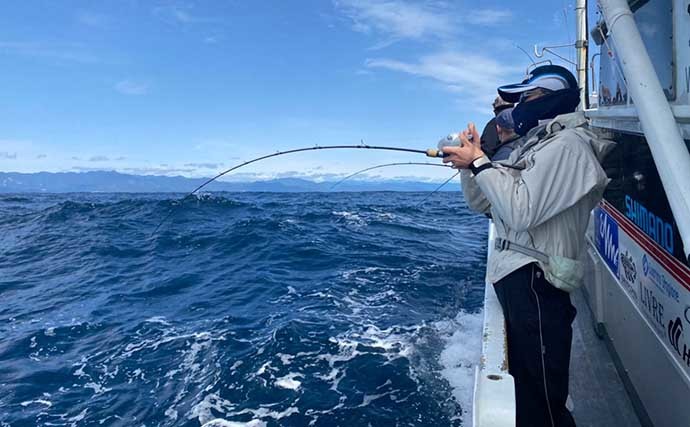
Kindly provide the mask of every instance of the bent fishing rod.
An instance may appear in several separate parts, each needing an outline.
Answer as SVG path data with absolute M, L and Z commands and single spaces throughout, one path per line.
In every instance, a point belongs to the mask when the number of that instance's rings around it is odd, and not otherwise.
M 301 152 L 320 150 L 343 149 L 360 149 L 405 152 L 419 154 L 423 154 L 429 157 L 438 158 L 442 158 L 446 155 L 439 149 L 432 149 L 422 150 L 399 147 L 381 146 L 375 146 L 363 144 L 357 145 L 345 145 L 317 146 L 281 151 L 255 158 L 244 162 L 225 170 L 210 178 L 179 200 L 179 206 L 203 188 L 225 175 L 243 167 L 256 162 L 274 157 Z M 175 210 L 171 209 L 170 211 L 156 227 L 151 235 L 155 235 L 162 225 L 174 214 Z

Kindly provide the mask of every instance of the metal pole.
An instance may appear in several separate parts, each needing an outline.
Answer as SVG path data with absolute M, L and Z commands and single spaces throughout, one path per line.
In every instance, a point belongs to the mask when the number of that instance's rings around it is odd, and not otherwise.
M 577 0 L 575 10 L 577 30 L 577 38 L 576 42 L 577 56 L 577 74 L 580 91 L 580 109 L 585 110 L 589 107 L 589 101 L 587 76 L 588 58 L 588 33 L 587 10 L 587 0 Z
M 687 186 L 690 181 L 690 154 L 681 135 L 673 113 L 660 83 L 634 20 L 633 15 L 626 0 L 599 0 L 608 29 L 614 40 L 617 55 L 624 74 L 629 92 L 637 109 L 641 126 L 645 135 L 662 182 L 684 245 L 684 253 L 690 262 L 690 193 Z

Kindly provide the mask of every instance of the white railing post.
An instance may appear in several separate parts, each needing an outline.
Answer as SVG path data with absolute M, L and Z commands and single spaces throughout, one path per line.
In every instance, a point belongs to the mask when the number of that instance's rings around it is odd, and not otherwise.
M 580 92 L 580 109 L 585 110 L 589 107 L 588 82 L 587 67 L 588 69 L 588 35 L 587 12 L 587 0 L 577 0 L 576 3 L 575 13 L 577 29 L 576 52 L 577 50 L 577 75 Z
M 515 427 L 516 420 L 515 391 L 514 380 L 508 371 L 506 327 L 503 312 L 492 285 L 487 280 L 486 284 L 484 306 L 484 321 L 482 339 L 482 357 L 475 373 L 475 382 L 473 404 L 473 427 Z M 495 226 L 490 222 L 487 256 L 491 256 L 493 250 L 495 234 Z

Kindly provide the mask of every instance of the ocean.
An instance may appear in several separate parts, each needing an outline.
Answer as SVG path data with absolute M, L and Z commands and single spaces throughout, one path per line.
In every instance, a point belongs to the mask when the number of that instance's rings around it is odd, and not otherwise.
M 175 194 L 24 194 L 0 196 L 0 426 L 19 426 L 452 426 L 471 425 L 471 402 L 474 370 L 480 358 L 487 220 L 468 211 L 460 193 L 438 193 L 420 205 L 428 193 L 209 193 L 180 205 Z M 173 209 L 174 213 L 154 236 L 153 229 Z

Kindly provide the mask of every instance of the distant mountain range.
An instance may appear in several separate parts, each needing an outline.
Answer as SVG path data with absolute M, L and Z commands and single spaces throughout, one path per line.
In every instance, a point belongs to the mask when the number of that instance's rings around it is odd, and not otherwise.
M 50 173 L 48 172 L 32 173 L 0 172 L 0 193 L 46 192 L 51 193 L 78 192 L 125 192 L 129 193 L 146 192 L 189 192 L 205 181 L 205 177 L 197 179 L 181 177 L 129 175 L 111 171 Z M 204 191 L 257 192 L 312 192 L 329 191 L 335 182 L 316 182 L 295 178 L 283 178 L 266 181 L 246 182 L 228 182 L 216 181 L 205 187 Z M 377 181 L 348 180 L 335 187 L 335 191 L 433 191 L 440 183 L 393 180 Z M 455 182 L 446 185 L 442 191 L 459 191 L 459 185 Z

